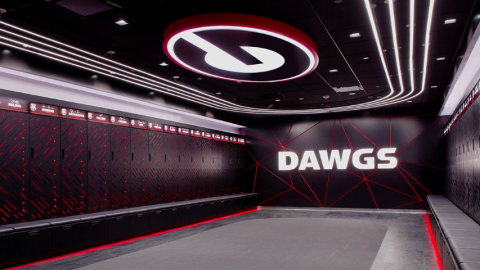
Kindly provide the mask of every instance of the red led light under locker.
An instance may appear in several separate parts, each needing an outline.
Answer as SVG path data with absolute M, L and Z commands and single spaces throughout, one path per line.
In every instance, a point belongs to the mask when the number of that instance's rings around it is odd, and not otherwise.
M 106 210 L 110 209 L 110 161 L 111 163 L 110 154 L 111 154 L 110 147 L 110 133 L 111 135 L 110 125 L 92 122 L 88 122 L 88 206 L 89 212 L 94 212 Z
M 60 208 L 62 203 L 61 202 L 60 194 L 61 190 L 60 185 L 61 181 L 60 172 L 60 119 L 54 117 L 30 115 L 30 167 L 31 171 L 30 186 L 30 210 L 31 218 L 34 219 L 53 217 L 61 215 Z
M 24 221 L 29 219 L 29 204 L 28 200 L 29 188 L 29 130 L 28 119 L 29 115 L 21 113 L 0 110 L 0 199 L 0 224 Z
M 61 178 L 61 196 L 62 214 L 67 215 L 83 213 L 87 212 L 88 194 L 88 184 L 87 161 L 88 157 L 87 140 L 87 122 L 75 120 L 62 119 L 61 128 Z
M 146 130 L 132 128 L 131 131 L 131 202 L 132 206 L 148 205 L 151 194 L 153 185 L 149 177 L 148 168 L 149 152 L 148 131 Z
M 130 135 L 130 127 L 117 126 L 113 125 L 111 127 L 111 153 L 110 153 L 112 161 L 111 166 L 111 208 L 114 209 L 129 207 L 131 204 L 131 158 Z

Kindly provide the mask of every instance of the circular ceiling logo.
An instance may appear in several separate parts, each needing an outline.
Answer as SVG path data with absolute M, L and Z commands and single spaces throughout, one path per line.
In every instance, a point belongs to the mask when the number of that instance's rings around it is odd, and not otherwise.
M 163 48 L 169 58 L 181 66 L 198 73 L 208 76 L 223 79 L 244 82 L 276 82 L 294 79 L 306 75 L 315 69 L 318 63 L 317 47 L 312 39 L 298 29 L 278 21 L 252 15 L 238 14 L 205 14 L 185 18 L 173 23 L 165 30 Z

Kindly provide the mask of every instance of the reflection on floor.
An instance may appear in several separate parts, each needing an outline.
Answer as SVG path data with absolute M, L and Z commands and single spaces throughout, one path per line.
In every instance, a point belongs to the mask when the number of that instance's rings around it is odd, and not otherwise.
M 333 210 L 272 208 L 262 208 L 260 211 L 219 220 L 208 223 L 138 240 L 133 242 L 58 260 L 30 266 L 23 269 L 82 269 L 86 270 L 101 269 L 243 269 L 350 269 L 360 270 L 439 269 L 434 248 L 427 230 L 425 211 L 417 211 Z

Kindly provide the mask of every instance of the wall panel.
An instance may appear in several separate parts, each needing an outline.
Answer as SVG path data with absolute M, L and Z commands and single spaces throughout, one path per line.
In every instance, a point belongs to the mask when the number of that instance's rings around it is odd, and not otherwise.
M 149 135 L 147 130 L 137 129 L 131 129 L 131 149 L 132 153 L 131 170 L 131 190 L 132 188 L 131 196 L 132 206 L 147 205 L 154 195 L 150 194 L 153 192 L 149 179 L 149 172 L 148 168 L 149 158 Z
M 61 191 L 60 184 L 60 119 L 52 117 L 44 116 L 30 115 L 30 152 L 31 156 L 30 163 L 31 174 L 30 183 L 30 201 L 31 217 L 35 219 L 53 217 L 61 215 L 60 208 L 61 208 L 60 195 Z
M 16 222 L 23 221 L 29 218 L 29 203 L 28 199 L 29 193 L 29 176 L 30 172 L 29 167 L 29 133 L 28 114 L 0 110 L 0 199 L 0 223 Z
M 89 212 L 96 212 L 110 209 L 110 186 L 111 180 L 110 171 L 111 153 L 110 146 L 111 126 L 107 124 L 88 122 L 88 148 L 89 152 L 88 169 L 88 206 Z
M 132 154 L 130 144 L 130 128 L 121 126 L 112 125 L 111 130 L 111 204 L 111 208 L 114 209 L 129 207 L 131 203 L 132 182 L 131 177 L 131 158 Z
M 87 122 L 85 121 L 62 119 L 61 124 L 61 175 L 62 179 L 61 184 L 61 197 L 62 213 L 65 215 L 83 213 L 87 212 L 88 196 L 88 183 L 87 162 L 88 156 L 87 141 L 88 137 L 87 130 Z

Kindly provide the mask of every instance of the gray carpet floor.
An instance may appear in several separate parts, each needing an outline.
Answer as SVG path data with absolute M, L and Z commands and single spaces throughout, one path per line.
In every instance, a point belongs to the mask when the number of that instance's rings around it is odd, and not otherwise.
M 248 270 L 253 269 L 278 270 L 283 269 L 287 270 L 295 269 L 299 270 L 308 269 L 369 270 L 375 258 L 387 231 L 387 227 L 371 222 L 350 220 L 328 219 L 294 218 L 277 218 L 273 219 L 260 219 L 241 221 L 164 244 L 92 264 L 78 269 L 85 270 L 135 269 L 139 270 L 162 269 L 178 270 L 191 269 L 201 270 L 228 269 Z
M 58 260 L 32 265 L 23 269 L 61 270 L 72 269 L 218 269 L 323 269 L 335 270 L 339 269 L 404 270 L 435 270 L 439 268 L 435 252 L 426 226 L 425 211 L 363 211 L 308 209 L 264 208 L 259 211 L 231 217 L 146 238 L 132 242 Z

